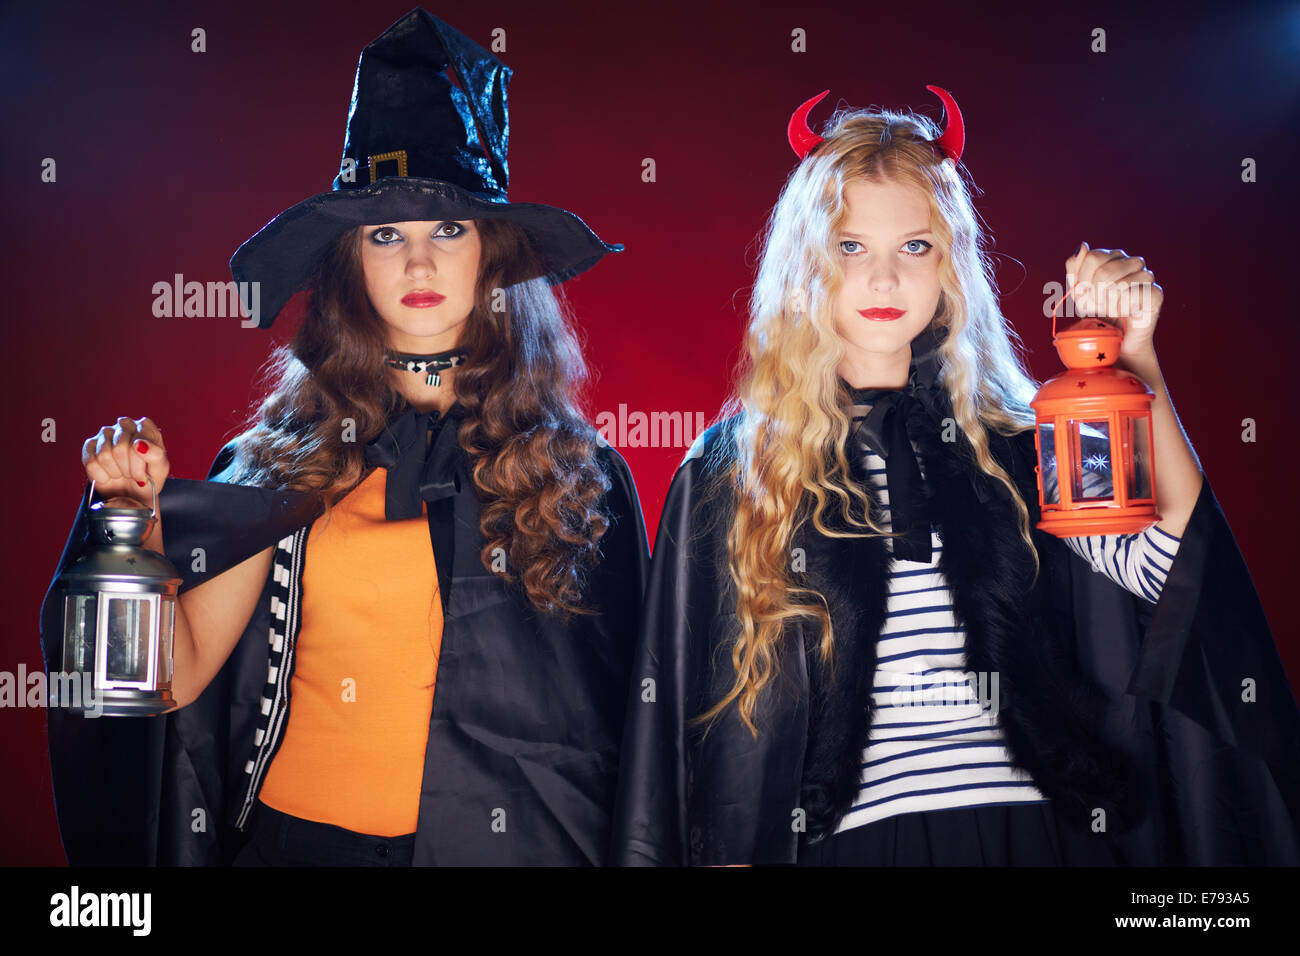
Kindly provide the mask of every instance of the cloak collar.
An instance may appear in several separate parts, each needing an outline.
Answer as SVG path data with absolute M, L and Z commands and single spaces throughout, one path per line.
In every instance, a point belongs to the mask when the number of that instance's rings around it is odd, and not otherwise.
M 931 562 L 931 516 L 913 446 L 939 434 L 953 415 L 950 399 L 941 380 L 942 366 L 940 350 L 951 330 L 945 326 L 932 326 L 913 338 L 908 383 L 900 389 L 854 388 L 839 378 L 850 405 L 868 409 L 851 438 L 849 456 L 858 470 L 855 476 L 860 483 L 866 483 L 866 456 L 869 449 L 886 460 L 892 530 L 901 536 L 894 539 L 893 549 L 897 558 L 925 563 Z M 972 477 L 971 484 L 982 505 L 989 503 L 989 494 L 985 485 Z
M 902 536 L 894 539 L 894 552 L 899 559 L 927 563 L 932 560 L 931 539 L 931 518 L 925 502 L 921 475 L 911 443 L 919 439 L 923 429 L 932 431 L 942 427 L 948 397 L 939 381 L 940 365 L 939 349 L 950 331 L 944 326 L 931 326 L 913 339 L 909 381 L 902 389 L 867 388 L 856 389 L 840 378 L 853 406 L 865 407 L 867 411 L 852 437 L 852 454 L 859 466 L 858 480 L 866 480 L 865 459 L 871 449 L 886 459 L 892 529 Z
M 381 433 L 365 449 L 365 464 L 387 469 L 385 496 L 385 519 L 390 521 L 414 518 L 421 516 L 424 502 L 433 502 L 457 494 L 460 489 L 458 464 L 462 455 L 458 442 L 459 425 L 464 413 L 463 407 L 457 402 L 443 415 L 437 409 L 421 413 L 404 398 Z M 431 429 L 437 431 L 426 450 L 425 436 Z
M 840 381 L 854 405 L 872 405 L 871 411 L 862 425 L 861 436 L 885 457 L 888 450 L 884 423 L 891 410 L 910 401 L 918 402 L 928 415 L 940 423 L 950 412 L 946 390 L 940 382 L 942 369 L 940 349 L 951 331 L 945 326 L 931 326 L 912 340 L 908 383 L 900 389 L 867 388 L 855 389 L 841 377 Z

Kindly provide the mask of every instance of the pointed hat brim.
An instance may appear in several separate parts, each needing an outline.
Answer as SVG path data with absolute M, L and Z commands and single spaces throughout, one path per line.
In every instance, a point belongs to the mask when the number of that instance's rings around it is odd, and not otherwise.
M 307 288 L 321 256 L 341 233 L 356 225 L 415 220 L 460 220 L 494 218 L 515 222 L 525 233 L 544 267 L 544 277 L 553 285 L 567 280 L 594 266 L 606 253 L 623 251 L 623 245 L 603 242 L 578 216 L 564 209 L 536 203 L 488 201 L 449 182 L 414 177 L 386 176 L 362 189 L 333 190 L 312 196 L 281 212 L 238 248 L 229 264 L 246 311 L 257 319 L 257 328 L 269 328 L 293 295 Z

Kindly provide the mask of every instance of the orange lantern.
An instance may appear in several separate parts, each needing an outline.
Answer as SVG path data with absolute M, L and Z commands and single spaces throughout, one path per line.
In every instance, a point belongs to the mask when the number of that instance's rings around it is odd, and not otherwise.
M 1138 533 L 1157 522 L 1153 430 L 1151 416 L 1152 392 L 1140 378 L 1115 368 L 1125 329 L 1096 318 L 1086 318 L 1057 334 L 1055 307 L 1053 311 L 1053 343 L 1067 370 L 1044 383 L 1031 403 L 1036 415 L 1037 477 L 1041 518 L 1036 527 L 1060 537 Z

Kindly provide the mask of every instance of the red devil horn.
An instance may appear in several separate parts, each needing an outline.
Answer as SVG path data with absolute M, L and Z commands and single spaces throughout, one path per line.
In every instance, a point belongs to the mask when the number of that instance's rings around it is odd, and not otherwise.
M 812 132 L 807 123 L 807 117 L 810 111 L 829 93 L 829 89 L 806 101 L 795 110 L 788 124 L 788 139 L 791 147 L 801 160 L 815 147 L 822 142 L 824 138 Z
M 944 131 L 935 142 L 954 162 L 959 162 L 964 146 L 964 125 L 961 113 L 955 101 L 947 91 L 935 85 L 927 85 L 927 89 L 939 97 L 943 103 L 947 114 L 947 121 Z

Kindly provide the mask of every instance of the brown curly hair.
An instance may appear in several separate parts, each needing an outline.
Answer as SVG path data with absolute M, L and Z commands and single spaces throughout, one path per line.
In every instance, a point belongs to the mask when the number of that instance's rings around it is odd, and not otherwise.
M 490 570 L 497 549 L 506 556 L 509 576 L 539 611 L 562 615 L 593 613 L 583 602 L 587 578 L 610 520 L 602 502 L 611 482 L 597 460 L 598 434 L 579 408 L 588 373 L 567 305 L 541 276 L 545 271 L 523 231 L 498 218 L 475 220 L 482 242 L 475 304 L 458 345 L 469 353 L 451 381 L 464 412 L 459 434 L 481 505 L 482 561 Z M 235 467 L 229 482 L 319 492 L 327 521 L 330 509 L 372 471 L 364 462 L 364 447 L 380 433 L 403 399 L 389 382 L 384 364 L 386 325 L 367 297 L 360 251 L 364 226 L 345 231 L 322 257 L 313 276 L 305 318 L 291 343 L 273 350 L 262 372 L 266 390 L 235 439 Z

